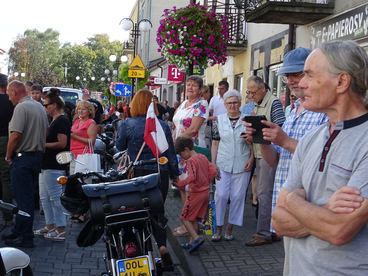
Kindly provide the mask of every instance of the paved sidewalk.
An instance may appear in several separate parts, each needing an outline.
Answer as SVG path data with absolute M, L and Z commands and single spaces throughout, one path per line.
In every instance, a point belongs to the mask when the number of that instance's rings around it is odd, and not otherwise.
M 42 237 L 35 237 L 34 241 L 35 247 L 31 249 L 20 249 L 27 253 L 31 259 L 31 266 L 34 276 L 100 276 L 102 272 L 106 271 L 103 257 L 106 251 L 105 244 L 101 240 L 91 247 L 81 248 L 77 246 L 76 239 L 83 225 L 69 222 L 67 229 L 67 238 L 65 242 L 59 242 L 47 240 Z M 184 275 L 180 262 L 173 253 L 173 260 L 176 267 L 174 272 L 166 273 L 164 275 L 171 276 Z M 37 213 L 35 219 L 34 228 L 37 229 L 44 226 L 44 218 Z M 4 247 L 5 245 L 3 241 L 0 241 L 0 247 Z M 7 228 L 1 233 L 5 233 L 11 229 Z M 168 245 L 170 251 L 174 250 Z M 158 252 L 154 255 L 158 258 Z M 0 220 L 0 225 L 2 222 L 2 217 Z M 153 250 L 157 250 L 155 245 Z
M 234 227 L 234 235 L 235 239 L 231 241 L 212 242 L 209 236 L 206 237 L 206 241 L 199 250 L 191 255 L 185 252 L 184 255 L 189 266 L 189 273 L 193 275 L 272 275 L 282 275 L 284 258 L 283 242 L 277 242 L 272 244 L 255 247 L 247 247 L 244 245 L 245 241 L 251 238 L 255 231 L 256 227 L 256 221 L 253 209 L 248 200 L 246 204 L 246 209 L 243 227 Z M 167 215 L 169 219 L 169 224 L 172 229 L 179 224 L 178 214 L 180 214 L 181 206 L 180 197 L 174 197 L 172 193 L 169 193 L 166 204 Z M 177 247 L 187 239 L 179 237 Z M 182 261 L 184 268 L 185 266 L 185 261 Z M 172 243 L 175 249 L 175 243 Z
M 234 228 L 235 240 L 229 242 L 223 241 L 216 243 L 210 241 L 210 237 L 206 237 L 206 241 L 199 251 L 191 255 L 188 254 L 181 249 L 180 244 L 186 240 L 185 238 L 177 238 L 170 234 L 172 229 L 179 224 L 178 215 L 180 214 L 181 206 L 180 198 L 174 196 L 170 191 L 166 203 L 167 215 L 169 222 L 168 246 L 173 258 L 176 267 L 174 272 L 163 274 L 168 276 L 181 275 L 254 275 L 282 275 L 284 254 L 282 242 L 252 248 L 244 246 L 244 242 L 254 234 L 256 222 L 252 208 L 248 202 L 245 214 L 245 226 Z M 35 276 L 81 276 L 99 275 L 106 270 L 103 258 L 105 247 L 101 240 L 92 247 L 81 248 L 76 245 L 76 238 L 82 228 L 82 224 L 69 223 L 67 229 L 67 240 L 63 242 L 53 242 L 40 237 L 35 237 L 35 248 L 23 250 L 31 256 L 31 265 Z M 37 213 L 35 219 L 35 229 L 44 226 L 44 218 Z M 0 246 L 4 246 L 4 242 L 0 240 Z

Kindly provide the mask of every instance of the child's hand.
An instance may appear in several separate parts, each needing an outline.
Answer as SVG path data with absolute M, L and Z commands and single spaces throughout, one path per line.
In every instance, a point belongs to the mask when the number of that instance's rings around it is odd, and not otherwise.
M 216 179 L 219 180 L 221 179 L 221 174 L 219 169 L 216 165 L 217 172 Z

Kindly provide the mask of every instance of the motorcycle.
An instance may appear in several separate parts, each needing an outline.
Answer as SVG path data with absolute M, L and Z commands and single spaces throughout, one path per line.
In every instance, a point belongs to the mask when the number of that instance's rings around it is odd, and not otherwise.
M 156 173 L 127 180 L 129 171 L 135 167 L 158 162 L 154 159 L 132 162 L 120 172 L 112 169 L 105 174 L 94 172 L 76 173 L 72 175 L 59 177 L 57 181 L 65 186 L 65 190 L 61 197 L 61 201 L 65 209 L 73 215 L 78 215 L 89 212 L 90 218 L 84 226 L 77 239 L 77 245 L 81 247 L 93 246 L 102 236 L 106 246 L 106 252 L 104 256 L 106 271 L 102 276 L 139 275 L 162 275 L 160 259 L 153 256 L 152 241 L 152 223 L 156 223 L 165 228 L 165 222 L 155 220 L 152 215 L 163 213 L 163 200 L 158 186 L 159 174 Z M 72 161 L 72 155 L 66 151 L 57 156 L 57 161 L 66 163 Z M 92 177 L 94 184 L 85 184 L 84 180 Z M 161 164 L 168 162 L 165 157 Z
M 0 248 L 0 275 L 8 275 L 31 276 L 33 275 L 32 270 L 30 266 L 30 258 L 27 254 L 20 250 L 16 248 L 8 247 Z M 8 213 L 21 215 L 24 216 L 29 217 L 31 216 L 27 213 L 18 209 L 14 204 L 4 202 L 0 199 L 0 210 Z
M 103 133 L 99 135 L 98 134 L 96 139 L 95 144 L 94 152 L 100 155 L 101 159 L 101 166 L 104 172 L 106 172 L 111 168 L 115 166 L 114 156 L 118 151 L 115 146 L 115 144 L 114 139 L 105 133 Z

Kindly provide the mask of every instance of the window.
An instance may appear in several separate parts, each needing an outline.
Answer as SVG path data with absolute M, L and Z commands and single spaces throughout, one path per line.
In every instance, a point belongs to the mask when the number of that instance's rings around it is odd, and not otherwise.
M 278 69 L 283 65 L 281 64 L 276 64 L 278 65 L 273 65 L 269 67 L 269 77 L 268 82 L 270 89 L 270 90 L 276 97 L 280 99 L 281 103 L 285 106 L 285 97 L 286 87 L 285 83 L 282 82 L 281 76 L 276 76 Z
M 237 74 L 239 75 L 235 75 L 234 80 L 234 89 L 238 90 L 241 94 L 243 87 L 243 74 Z

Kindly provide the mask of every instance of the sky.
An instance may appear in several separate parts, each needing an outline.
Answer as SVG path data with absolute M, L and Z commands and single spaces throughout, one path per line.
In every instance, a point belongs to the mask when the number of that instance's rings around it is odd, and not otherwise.
M 61 43 L 67 42 L 76 43 L 86 42 L 88 38 L 96 34 L 107 33 L 111 40 L 118 40 L 122 41 L 127 40 L 129 34 L 120 27 L 119 23 L 122 18 L 129 17 L 136 0 L 106 0 L 102 1 L 70 0 L 57 1 L 51 0 L 7 0 L 1 1 L 0 32 L 0 48 L 6 51 L 8 51 L 16 37 L 23 34 L 26 29 L 36 29 L 43 33 L 47 28 L 52 28 L 60 33 L 59 39 Z M 0 71 L 5 74 L 7 70 L 5 61 L 6 55 L 0 55 Z

